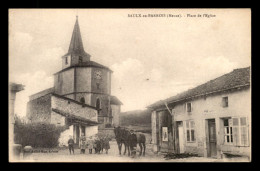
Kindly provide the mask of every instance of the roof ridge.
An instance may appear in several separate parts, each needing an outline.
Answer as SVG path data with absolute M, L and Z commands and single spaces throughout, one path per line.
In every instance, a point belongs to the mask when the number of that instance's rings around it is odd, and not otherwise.
M 244 77 L 245 74 L 248 74 L 246 70 L 250 69 L 250 65 L 249 67 L 241 68 L 234 69 L 234 70 L 230 72 L 220 76 L 216 78 L 199 85 L 187 90 L 180 93 L 178 93 L 174 96 L 172 96 L 163 100 L 160 100 L 148 106 L 148 107 L 152 107 L 154 105 L 161 105 L 163 104 L 157 104 L 162 102 L 160 101 L 170 101 L 168 102 L 175 100 L 186 99 L 195 96 L 210 93 L 208 92 L 212 92 L 221 91 L 229 88 L 233 88 L 239 86 L 243 86 L 248 85 L 248 78 Z M 242 76 L 238 73 L 242 73 L 241 72 L 244 73 Z M 236 72 L 238 71 L 242 71 L 240 72 Z M 249 82 L 250 84 L 250 79 Z

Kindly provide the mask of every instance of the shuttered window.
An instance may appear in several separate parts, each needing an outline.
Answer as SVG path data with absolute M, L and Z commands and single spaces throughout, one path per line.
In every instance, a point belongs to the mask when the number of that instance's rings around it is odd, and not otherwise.
M 224 125 L 225 133 L 224 131 L 225 140 L 225 144 L 231 144 L 235 146 L 249 146 L 249 127 L 248 122 L 246 117 L 238 117 L 230 119 L 225 119 L 224 120 Z M 226 120 L 227 120 L 229 121 L 227 122 Z

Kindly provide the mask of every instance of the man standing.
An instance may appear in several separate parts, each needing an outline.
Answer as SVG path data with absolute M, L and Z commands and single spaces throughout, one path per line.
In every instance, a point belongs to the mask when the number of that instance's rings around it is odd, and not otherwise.
M 137 137 L 133 130 L 130 130 L 130 137 L 129 138 L 130 142 L 129 146 L 130 144 L 131 156 L 133 159 L 136 155 L 137 140 Z
M 72 151 L 74 155 L 74 141 L 72 137 L 73 136 L 70 136 L 68 141 L 69 151 L 71 155 L 71 151 Z

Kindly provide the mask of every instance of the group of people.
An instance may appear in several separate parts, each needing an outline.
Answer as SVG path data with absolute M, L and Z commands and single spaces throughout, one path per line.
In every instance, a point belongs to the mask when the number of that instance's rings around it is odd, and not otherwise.
M 103 153 L 103 149 L 105 149 L 106 154 L 108 154 L 108 149 L 109 151 L 110 147 L 109 141 L 111 140 L 108 136 L 108 135 L 102 137 L 94 136 L 88 137 L 90 138 L 85 137 L 84 133 L 82 133 L 82 135 L 79 140 L 80 155 L 81 154 L 85 154 L 85 150 L 87 149 L 89 150 L 89 154 L 91 154 L 94 152 L 97 154 Z M 74 154 L 74 144 L 75 144 L 73 139 L 71 135 L 70 138 L 68 141 L 69 152 Z M 94 151 L 93 150 L 94 148 Z

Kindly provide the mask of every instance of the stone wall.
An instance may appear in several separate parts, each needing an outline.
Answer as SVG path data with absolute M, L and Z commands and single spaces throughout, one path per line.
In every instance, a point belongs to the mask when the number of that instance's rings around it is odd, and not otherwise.
M 68 94 L 74 92 L 74 68 L 71 68 L 67 70 L 56 74 L 54 76 L 54 83 L 55 93 L 59 94 L 60 95 Z
M 92 74 L 91 79 L 92 77 L 91 82 L 91 92 L 95 93 L 110 94 L 110 72 L 106 69 L 96 68 L 92 68 L 91 73 L 92 71 L 91 76 Z M 101 79 L 97 79 L 96 76 L 95 72 L 97 71 L 100 71 L 102 75 L 101 74 Z M 99 86 L 98 88 L 97 84 L 98 82 Z
M 96 108 L 96 102 L 99 97 L 101 104 L 101 109 L 102 109 L 99 113 L 99 115 L 104 116 L 109 116 L 110 110 L 110 96 L 102 94 L 92 94 L 91 99 L 91 106 L 95 106 Z
M 120 124 L 120 105 L 111 105 L 112 111 L 112 115 L 113 119 L 112 124 L 115 126 L 119 126 Z
M 56 125 L 63 126 L 66 124 L 65 121 L 65 117 L 61 115 L 56 113 L 57 112 L 52 111 L 51 114 L 51 123 Z
M 29 120 L 29 121 L 36 122 L 50 122 L 51 120 L 51 94 L 47 94 L 47 95 L 40 97 L 36 99 L 32 100 L 27 103 L 27 115 L 26 115 Z
M 91 92 L 91 76 L 92 68 L 88 67 L 79 67 L 75 68 L 76 70 L 76 92 Z
M 51 98 L 51 105 L 53 109 L 57 109 L 67 113 L 73 114 L 73 115 L 82 117 L 88 119 L 92 120 L 93 121 L 97 121 L 97 110 L 94 109 L 86 106 L 84 107 L 81 105 L 72 101 L 57 97 L 53 95 Z

